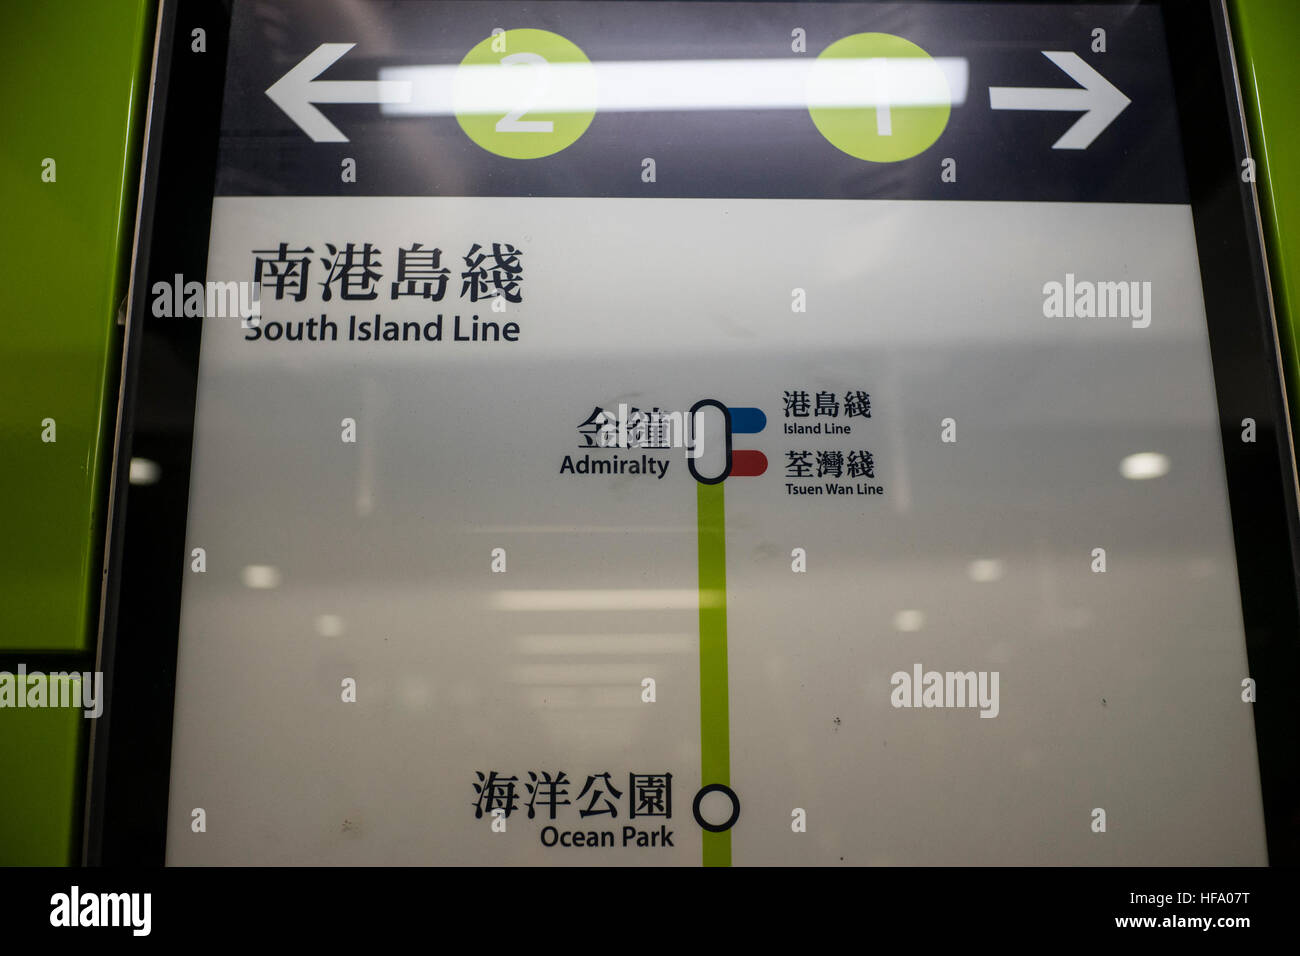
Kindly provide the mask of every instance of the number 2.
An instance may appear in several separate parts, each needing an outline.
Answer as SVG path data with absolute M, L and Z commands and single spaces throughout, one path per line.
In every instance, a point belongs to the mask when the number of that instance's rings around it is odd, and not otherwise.
M 548 62 L 539 54 L 527 52 L 508 54 L 500 60 L 503 65 L 524 65 L 535 68 L 541 67 L 541 71 L 535 71 L 535 81 L 530 89 L 526 91 L 521 104 L 518 108 L 509 112 L 495 123 L 495 131 L 500 132 L 550 133 L 554 131 L 553 121 L 524 120 L 520 118 L 533 108 L 546 91 Z

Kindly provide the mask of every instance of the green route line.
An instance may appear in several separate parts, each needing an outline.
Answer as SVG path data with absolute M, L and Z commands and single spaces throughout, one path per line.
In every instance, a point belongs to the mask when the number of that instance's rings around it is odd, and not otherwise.
M 697 531 L 698 547 L 701 765 L 701 786 L 717 783 L 730 786 L 726 587 L 725 509 L 724 482 L 706 484 L 697 482 Z M 703 866 L 731 866 L 731 830 L 717 833 L 703 830 Z

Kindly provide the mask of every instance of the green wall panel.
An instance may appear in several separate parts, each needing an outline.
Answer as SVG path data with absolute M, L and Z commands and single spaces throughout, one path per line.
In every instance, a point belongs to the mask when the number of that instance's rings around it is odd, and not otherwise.
M 1300 3 L 1295 0 L 1234 0 L 1230 13 L 1233 22 L 1241 86 L 1252 139 L 1252 151 L 1257 163 L 1257 184 L 1270 260 L 1270 274 L 1288 380 L 1293 423 L 1300 423 L 1300 100 L 1300 58 L 1296 57 L 1295 44 L 1300 38 Z
M 114 320 L 124 293 L 135 198 L 138 114 L 144 108 L 145 50 L 152 46 L 152 4 L 146 0 L 60 0 L 7 5 L 0 34 L 0 84 L 5 104 L 0 113 L 0 179 L 4 184 L 4 229 L 0 231 L 0 313 L 5 329 L 0 355 L 0 498 L 5 508 L 0 556 L 0 651 L 83 650 L 90 646 L 101 547 L 101 480 L 116 397 L 119 333 Z M 41 440 L 45 419 L 54 419 L 56 442 Z M 43 181 L 45 159 L 54 159 L 54 182 Z
M 153 36 L 153 0 L 54 0 L 6 5 L 0 30 L 0 177 L 4 226 L 0 231 L 0 286 L 0 503 L 0 669 L 90 670 L 103 540 L 104 483 L 116 406 L 120 335 L 115 316 L 125 295 L 134 213 L 139 144 Z M 89 723 L 78 709 L 2 709 L 0 723 L 0 864 L 63 865 L 74 861 L 79 843 L 83 758 Z M 42 441 L 44 419 L 54 419 L 56 442 Z M 45 159 L 54 159 L 53 181 L 46 181 Z M 48 652 L 74 652 L 61 664 Z
M 80 838 L 79 795 L 83 772 L 83 732 L 87 722 L 79 708 L 0 709 L 0 825 L 0 865 L 63 865 L 71 862 Z M 70 695 L 81 695 L 81 681 L 69 681 Z

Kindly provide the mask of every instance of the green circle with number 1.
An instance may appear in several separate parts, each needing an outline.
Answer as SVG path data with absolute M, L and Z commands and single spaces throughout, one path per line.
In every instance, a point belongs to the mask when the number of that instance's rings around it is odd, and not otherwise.
M 592 122 L 596 109 L 596 81 L 594 67 L 579 47 L 561 35 L 538 29 L 511 29 L 488 37 L 471 49 L 457 69 L 453 81 L 453 107 L 458 124 L 473 141 L 491 153 L 514 159 L 533 159 L 548 156 L 567 148 L 580 138 Z
M 901 37 L 882 33 L 861 33 L 845 37 L 829 45 L 811 66 L 808 87 L 809 112 L 816 127 L 831 144 L 853 157 L 874 162 L 894 162 L 916 156 L 932 146 L 945 129 L 951 110 L 951 92 L 942 68 L 921 47 Z

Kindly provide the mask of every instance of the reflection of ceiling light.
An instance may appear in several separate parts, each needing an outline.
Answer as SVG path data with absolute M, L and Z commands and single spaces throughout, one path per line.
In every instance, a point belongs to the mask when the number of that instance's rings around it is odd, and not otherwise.
M 279 585 L 281 577 L 277 567 L 265 565 L 248 565 L 242 569 L 242 579 L 245 586 L 254 589 L 272 589 Z
M 318 634 L 324 637 L 339 637 L 344 633 L 345 627 L 343 619 L 339 615 L 323 614 L 316 617 L 315 626 Z
M 568 686 L 591 685 L 619 686 L 637 688 L 637 697 L 640 693 L 640 684 L 645 672 L 636 662 L 609 664 L 572 663 L 545 663 L 529 664 L 511 668 L 506 675 L 511 682 L 525 685 Z
M 1004 565 L 999 559 L 978 559 L 968 564 L 968 577 L 975 583 L 990 583 L 1000 580 L 1004 574 Z
M 517 643 L 520 653 L 544 655 L 581 655 L 594 654 L 609 655 L 690 653 L 697 643 L 686 633 L 618 633 L 596 634 L 584 634 L 527 635 L 519 637 Z
M 913 609 L 900 610 L 895 616 L 893 623 L 896 630 L 907 633 L 916 632 L 923 629 L 926 617 L 922 611 Z
M 1066 608 L 1059 611 L 1058 618 L 1061 625 L 1066 629 L 1077 630 L 1088 628 L 1094 620 L 1092 612 L 1086 608 Z
M 398 694 L 402 703 L 408 710 L 417 711 L 427 708 L 432 699 L 432 690 L 427 681 L 418 676 L 412 675 L 402 680 L 398 689 Z
M 522 95 L 532 92 L 536 113 L 772 109 L 806 109 L 811 105 L 830 108 L 878 107 L 882 102 L 895 107 L 960 106 L 966 101 L 969 85 L 969 61 L 963 57 L 786 58 L 752 59 L 569 62 L 546 64 L 545 87 L 525 69 L 502 69 L 498 64 L 401 66 L 380 68 L 379 82 L 407 84 L 407 96 L 379 104 L 383 115 L 496 115 L 518 109 Z
M 1124 478 L 1135 480 L 1142 480 L 1162 477 L 1168 473 L 1170 464 L 1168 457 L 1156 452 L 1143 452 L 1127 456 L 1120 462 L 1120 471 Z
M 491 599 L 495 609 L 510 611 L 618 611 L 695 610 L 702 606 L 709 607 L 723 606 L 724 595 L 711 589 L 700 590 L 692 588 L 685 589 L 520 590 L 496 592 Z
M 135 485 L 151 485 L 157 482 L 160 476 L 160 468 L 157 463 L 147 458 L 134 457 L 130 460 L 129 469 L 129 483 Z

